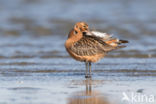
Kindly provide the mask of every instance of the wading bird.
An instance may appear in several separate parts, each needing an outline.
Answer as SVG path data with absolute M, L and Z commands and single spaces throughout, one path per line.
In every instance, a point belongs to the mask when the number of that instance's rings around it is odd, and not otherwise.
M 120 44 L 124 43 L 128 43 L 128 41 L 126 40 L 120 40 L 117 38 L 115 38 L 108 34 L 96 31 L 90 31 L 88 24 L 84 22 L 77 22 L 74 27 L 70 32 L 68 36 L 68 38 L 65 43 L 65 47 L 70 56 L 71 56 L 78 61 L 85 62 L 86 68 L 86 73 L 85 77 L 88 78 L 92 77 L 91 76 L 91 64 L 92 62 L 96 62 L 102 58 L 109 52 L 113 50 L 125 47 L 125 46 Z M 89 74 L 88 72 L 89 70 Z

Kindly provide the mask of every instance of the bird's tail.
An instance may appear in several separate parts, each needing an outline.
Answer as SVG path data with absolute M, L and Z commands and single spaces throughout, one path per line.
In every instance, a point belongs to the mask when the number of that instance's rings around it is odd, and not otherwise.
M 120 45 L 116 47 L 116 49 L 125 48 L 127 46 L 123 45 Z
M 130 43 L 126 40 L 119 40 L 119 43 Z
M 120 44 L 130 43 L 126 40 L 119 40 L 118 44 L 119 44 L 117 47 L 117 49 L 126 47 L 126 45 L 122 45 Z
M 110 45 L 114 47 L 122 48 L 126 46 L 120 44 L 124 44 L 129 42 L 126 40 L 121 40 L 114 38 L 116 39 L 113 39 L 106 41 L 105 42 Z

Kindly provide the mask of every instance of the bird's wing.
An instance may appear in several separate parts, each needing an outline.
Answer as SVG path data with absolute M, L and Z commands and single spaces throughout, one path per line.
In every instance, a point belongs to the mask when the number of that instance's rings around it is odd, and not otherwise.
M 90 36 L 94 36 L 102 39 L 103 41 L 111 46 L 118 47 L 119 48 L 120 47 L 119 44 L 124 43 L 128 43 L 128 41 L 126 40 L 121 40 L 117 38 L 113 37 L 113 35 L 110 35 L 106 33 L 95 31 L 90 31 L 92 32 L 88 32 L 86 35 Z
M 105 43 L 104 41 L 97 37 L 91 36 L 86 36 L 88 35 L 84 36 L 78 41 L 72 45 L 70 49 L 76 54 L 82 56 L 89 56 L 99 54 L 106 54 L 107 52 L 112 50 L 115 49 L 115 48 Z
M 89 32 L 85 35 L 93 36 L 101 38 L 105 41 L 112 39 L 112 36 L 114 36 L 106 33 L 105 33 L 97 31 L 91 31 Z

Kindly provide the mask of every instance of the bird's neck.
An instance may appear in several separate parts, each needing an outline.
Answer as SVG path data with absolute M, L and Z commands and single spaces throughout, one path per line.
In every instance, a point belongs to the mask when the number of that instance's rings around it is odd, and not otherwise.
M 68 36 L 68 38 L 65 44 L 66 47 L 69 47 L 73 44 L 80 40 L 83 36 L 82 32 L 77 32 L 79 33 L 75 34 L 73 29 L 72 29 Z

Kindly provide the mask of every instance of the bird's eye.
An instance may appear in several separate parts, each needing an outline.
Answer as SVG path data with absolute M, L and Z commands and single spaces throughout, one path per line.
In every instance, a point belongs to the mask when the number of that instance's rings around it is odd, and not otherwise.
M 75 29 L 74 33 L 77 34 L 78 33 Z

